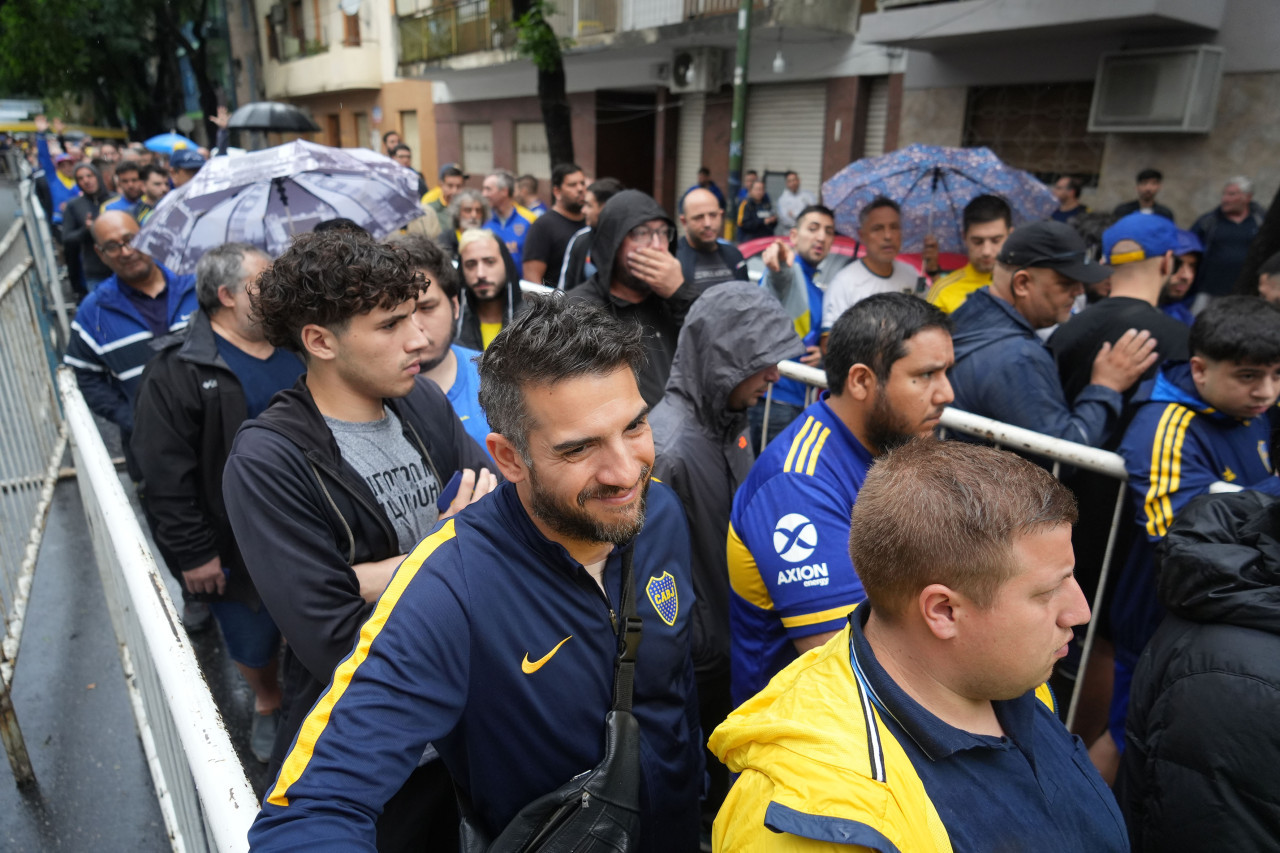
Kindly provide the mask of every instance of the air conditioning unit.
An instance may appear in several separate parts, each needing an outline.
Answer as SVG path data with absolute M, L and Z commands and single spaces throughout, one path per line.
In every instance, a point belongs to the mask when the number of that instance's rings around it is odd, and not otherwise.
M 1200 45 L 1181 47 L 1107 53 L 1101 57 L 1095 84 L 1088 126 L 1089 132 L 1126 132 L 1207 133 L 1212 129 L 1223 69 L 1225 52 L 1220 46 Z
M 707 47 L 696 47 L 677 50 L 674 54 L 671 64 L 669 88 L 672 93 L 708 93 L 717 91 L 721 85 L 723 77 L 722 72 L 724 57 L 722 49 Z

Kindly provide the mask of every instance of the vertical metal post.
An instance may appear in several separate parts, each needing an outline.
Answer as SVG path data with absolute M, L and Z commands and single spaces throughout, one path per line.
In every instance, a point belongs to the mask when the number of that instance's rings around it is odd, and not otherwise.
M 16 782 L 21 788 L 35 784 L 36 780 L 23 737 L 20 731 L 11 699 L 8 684 L 0 676 L 0 738 L 3 742 Z
M 726 203 L 729 215 L 727 232 L 736 236 L 736 201 L 742 182 L 743 145 L 744 141 L 752 6 L 754 0 L 739 0 L 737 44 L 733 83 L 734 87 L 731 127 L 729 169 Z

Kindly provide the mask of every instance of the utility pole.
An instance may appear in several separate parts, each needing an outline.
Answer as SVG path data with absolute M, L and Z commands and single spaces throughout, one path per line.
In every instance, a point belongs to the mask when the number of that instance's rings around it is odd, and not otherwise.
M 753 0 L 739 0 L 738 23 L 738 33 L 733 83 L 734 87 L 731 127 L 729 171 L 726 202 L 729 226 L 725 232 L 736 236 L 736 218 L 737 198 L 742 183 L 743 147 L 747 99 L 747 84 L 750 43 L 751 19 Z

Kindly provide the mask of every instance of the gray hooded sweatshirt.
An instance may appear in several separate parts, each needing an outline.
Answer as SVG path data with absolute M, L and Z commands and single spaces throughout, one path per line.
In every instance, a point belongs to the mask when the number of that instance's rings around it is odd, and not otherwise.
M 769 292 L 746 282 L 729 282 L 710 288 L 687 313 L 664 397 L 649 416 L 657 452 L 654 475 L 677 491 L 684 506 L 691 530 L 694 591 L 693 656 L 699 679 L 729 672 L 729 584 L 725 545 L 734 493 L 748 475 L 755 456 L 745 435 L 748 425 L 748 412 L 727 410 L 730 394 L 740 382 L 768 366 L 803 355 L 805 348 L 785 310 Z

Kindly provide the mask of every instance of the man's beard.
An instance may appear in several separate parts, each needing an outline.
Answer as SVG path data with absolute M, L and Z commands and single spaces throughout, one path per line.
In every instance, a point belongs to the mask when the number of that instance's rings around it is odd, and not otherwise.
M 442 350 L 439 356 L 432 359 L 420 361 L 420 372 L 424 374 L 434 369 L 438 366 L 449 356 L 452 345 L 456 337 L 456 323 L 451 321 L 449 328 L 450 329 L 448 342 Z
M 631 271 L 624 257 L 619 268 L 613 276 L 616 281 L 640 295 L 645 296 L 649 295 L 652 291 L 651 286 L 639 278 Z
M 585 510 L 586 501 L 593 498 L 608 497 L 628 491 L 622 488 L 599 486 L 586 489 L 577 495 L 576 506 L 559 501 L 553 494 L 543 488 L 533 468 L 529 469 L 531 512 L 557 533 L 578 541 L 622 545 L 634 538 L 644 526 L 651 468 L 645 465 L 639 479 L 643 484 L 634 517 L 609 523 L 596 519 Z
M 878 454 L 882 454 L 909 442 L 917 437 L 918 433 L 902 423 L 901 419 L 890 407 L 887 397 L 883 389 L 878 389 L 876 400 L 866 425 L 868 439 Z
M 575 217 L 581 215 L 583 208 L 583 202 L 572 202 L 562 199 L 560 203 L 566 212 Z
M 489 285 L 495 284 L 486 280 L 481 280 L 470 286 L 472 294 L 478 302 L 486 302 L 497 301 L 504 297 L 506 288 L 501 285 L 496 286 L 491 296 L 482 296 L 479 292 L 474 289 L 478 286 Z

